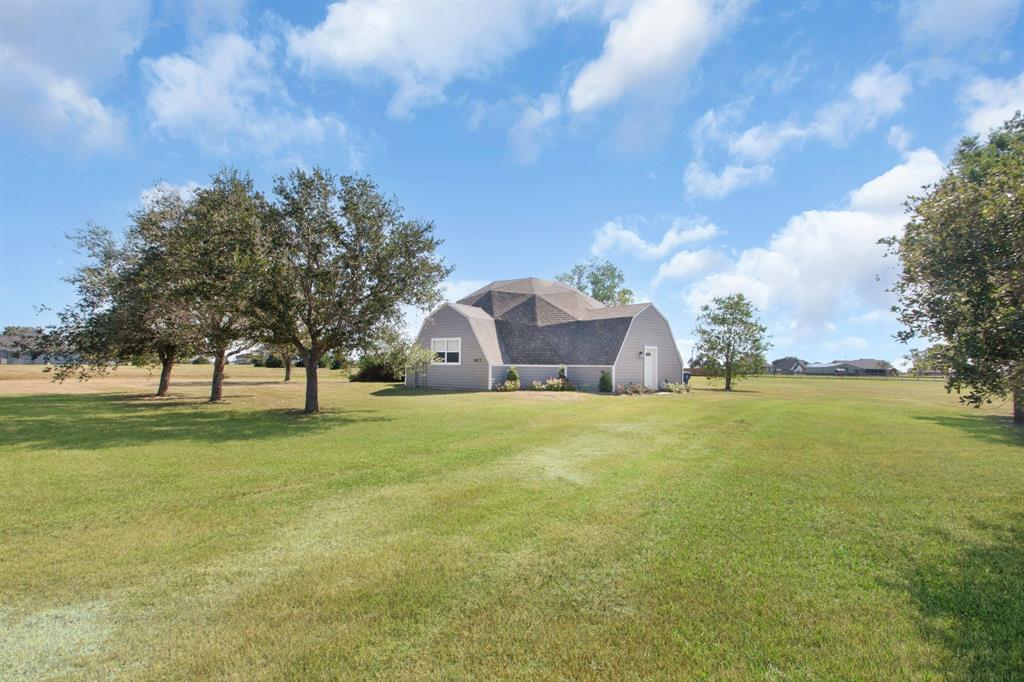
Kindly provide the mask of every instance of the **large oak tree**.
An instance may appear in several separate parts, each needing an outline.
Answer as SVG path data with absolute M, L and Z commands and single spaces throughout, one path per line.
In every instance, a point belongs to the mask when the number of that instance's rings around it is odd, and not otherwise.
M 43 337 L 46 353 L 57 360 L 55 377 L 62 381 L 72 376 L 82 379 L 104 372 L 120 363 L 144 364 L 156 359 L 161 367 L 157 396 L 165 396 L 169 392 L 171 373 L 175 361 L 194 350 L 196 339 L 189 312 L 176 292 L 180 284 L 177 255 L 169 245 L 184 219 L 186 203 L 177 193 L 158 187 L 151 192 L 145 206 L 134 212 L 124 238 L 118 242 L 108 229 L 93 224 L 71 236 L 78 251 L 86 260 L 67 280 L 76 288 L 77 301 L 60 312 L 58 324 L 48 329 Z
M 252 179 L 234 169 L 225 168 L 211 177 L 209 185 L 196 191 L 189 202 L 178 232 L 172 235 L 176 252 L 179 279 L 177 291 L 190 312 L 201 344 L 200 351 L 214 356 L 210 402 L 219 402 L 222 398 L 225 365 L 230 357 L 245 350 L 249 342 L 259 336 L 256 320 L 251 313 L 251 303 L 258 292 L 258 283 L 265 264 L 260 257 L 268 240 L 268 205 L 262 194 L 255 190 Z
M 266 254 L 268 270 L 253 309 L 274 341 L 289 340 L 301 356 L 306 374 L 305 413 L 319 412 L 317 364 L 325 353 L 336 351 L 346 356 L 368 347 L 377 335 L 400 319 L 402 305 L 428 308 L 440 299 L 440 285 L 451 270 L 436 253 L 440 242 L 434 235 L 433 223 L 407 219 L 399 204 L 383 195 L 369 178 L 335 175 L 319 167 L 309 172 L 297 170 L 276 179 L 273 235 Z
M 947 370 L 947 389 L 959 393 L 962 401 L 975 406 L 1008 395 L 1013 395 L 1015 423 L 1024 424 L 1024 118 L 1020 113 L 993 132 L 985 143 L 976 136 L 962 140 L 944 177 L 921 197 L 912 197 L 908 203 L 910 218 L 902 236 L 884 240 L 902 264 L 902 274 L 896 286 L 899 318 L 905 328 L 896 336 L 905 342 L 916 337 L 937 341 L 935 361 Z

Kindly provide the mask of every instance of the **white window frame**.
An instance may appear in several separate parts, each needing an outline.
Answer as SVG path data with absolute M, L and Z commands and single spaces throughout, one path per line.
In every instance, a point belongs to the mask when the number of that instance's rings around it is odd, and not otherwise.
M 461 365 L 463 356 L 462 349 L 462 337 L 437 337 L 431 339 L 431 344 L 430 348 L 431 352 L 435 354 L 431 361 L 431 366 L 457 366 Z M 447 353 L 454 352 L 458 352 L 459 362 L 438 361 L 436 357 L 436 353 L 443 352 L 435 350 L 435 343 L 443 342 L 445 347 L 444 351 L 447 360 Z M 448 343 L 452 341 L 458 342 L 458 349 L 455 351 L 448 350 Z

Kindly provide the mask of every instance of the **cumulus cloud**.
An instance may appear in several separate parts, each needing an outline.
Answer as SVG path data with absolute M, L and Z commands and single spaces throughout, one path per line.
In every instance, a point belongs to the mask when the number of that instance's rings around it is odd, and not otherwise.
M 979 39 L 997 37 L 1015 23 L 1019 10 L 1020 0 L 972 0 L 968 2 L 938 2 L 922 0 L 911 0 L 902 2 L 899 13 L 904 41 L 913 45 L 925 45 L 936 51 L 952 50 Z
M 3 103 L 3 114 L 48 140 L 60 144 L 68 143 L 89 152 L 117 148 L 126 137 L 126 119 L 115 107 L 102 99 L 103 86 L 123 72 L 126 60 L 140 45 L 148 22 L 149 8 L 146 3 L 105 3 L 101 2 L 45 3 L 7 2 L 0 7 L 0 99 Z
M 704 277 L 685 292 L 684 297 L 694 311 L 714 297 L 742 291 L 763 311 L 784 311 L 798 321 L 798 331 L 820 333 L 829 319 L 841 313 L 846 317 L 848 307 L 882 307 L 887 301 L 886 282 L 878 280 L 887 264 L 881 259 L 885 249 L 877 243 L 878 239 L 899 233 L 905 221 L 901 204 L 906 195 L 914 193 L 923 185 L 936 181 L 941 176 L 943 165 L 931 150 L 919 149 L 908 154 L 902 163 L 851 192 L 847 206 L 840 210 L 809 210 L 792 217 L 783 228 L 773 235 L 765 247 L 747 249 L 725 267 Z
M 1024 109 L 1024 72 L 1017 76 L 1005 79 L 978 77 L 967 84 L 960 96 L 960 103 L 966 114 L 964 129 L 968 134 L 987 134 L 991 129 L 999 126 L 1013 116 L 1015 112 Z
M 201 186 L 197 183 L 190 180 L 182 184 L 176 184 L 164 181 L 157 183 L 154 187 L 149 187 L 141 191 L 139 198 L 140 204 L 144 207 L 148 206 L 161 196 L 169 192 L 173 192 L 184 200 L 190 199 Z
M 540 3 L 409 2 L 403 3 L 370 0 L 363 2 L 337 2 L 329 5 L 325 19 L 312 29 L 294 28 L 288 34 L 288 54 L 308 71 L 340 74 L 348 79 L 384 78 L 392 82 L 396 89 L 387 109 L 393 117 L 408 117 L 415 108 L 443 100 L 446 87 L 455 79 L 481 77 L 527 46 L 534 28 L 543 20 L 554 15 L 554 8 Z
M 728 165 L 721 172 L 717 173 L 709 170 L 702 161 L 692 161 L 687 167 L 684 176 L 684 184 L 687 195 L 708 198 L 721 198 L 740 188 L 767 182 L 773 175 L 773 167 L 763 164 L 750 166 L 734 165 Z
M 819 108 L 805 124 L 793 118 L 784 121 L 759 123 L 740 132 L 729 131 L 742 118 L 747 102 L 738 102 L 706 112 L 695 124 L 691 133 L 695 157 L 684 171 L 684 184 L 687 196 L 720 199 L 741 188 L 767 182 L 774 176 L 770 161 L 791 143 L 809 139 L 820 139 L 835 145 L 844 144 L 861 132 L 875 127 L 883 120 L 901 109 L 911 89 L 910 80 L 905 74 L 893 71 L 882 62 L 856 76 L 841 96 Z M 732 159 L 719 171 L 711 170 L 705 162 L 705 151 L 711 142 L 723 145 Z
M 213 152 L 224 152 L 240 145 L 257 153 L 269 154 L 298 145 L 342 141 L 346 133 L 344 125 L 332 116 L 319 116 L 296 105 L 288 95 L 287 89 L 274 72 L 273 42 L 267 38 L 254 42 L 236 34 L 222 34 L 210 38 L 186 54 L 176 53 L 141 62 L 148 84 L 146 102 L 153 127 L 173 137 L 190 139 Z
M 729 141 L 729 151 L 743 158 L 764 161 L 772 157 L 791 142 L 811 138 L 821 139 L 834 144 L 843 144 L 861 131 L 873 128 L 881 121 L 901 109 L 911 89 L 910 80 L 905 74 L 893 71 L 883 62 L 856 76 L 843 96 L 819 109 L 808 124 L 803 125 L 789 121 L 778 123 L 762 123 L 746 130 Z
M 668 260 L 660 265 L 652 285 L 654 289 L 662 282 L 669 279 L 688 279 L 717 265 L 721 259 L 721 255 L 710 249 L 702 249 L 697 251 L 679 251 Z
M 631 91 L 642 90 L 667 81 L 678 82 L 698 61 L 703 54 L 730 28 L 734 25 L 745 9 L 745 3 L 733 2 L 638 2 L 633 4 L 625 15 L 615 17 L 610 24 L 601 55 L 584 66 L 569 89 L 568 97 L 571 110 L 577 113 L 598 109 L 614 103 Z
M 622 252 L 641 260 L 657 260 L 663 258 L 678 247 L 686 244 L 705 241 L 717 235 L 719 231 L 715 224 L 707 222 L 694 222 L 675 219 L 658 243 L 648 242 L 635 231 L 624 227 L 621 221 L 608 221 L 596 232 L 591 251 L 596 256 L 602 256 L 612 252 Z
M 533 163 L 538 158 L 543 143 L 552 136 L 552 123 L 557 119 L 561 112 L 561 100 L 558 94 L 542 94 L 537 100 L 526 102 L 517 120 L 510 129 L 509 136 L 511 142 L 519 160 L 524 163 Z

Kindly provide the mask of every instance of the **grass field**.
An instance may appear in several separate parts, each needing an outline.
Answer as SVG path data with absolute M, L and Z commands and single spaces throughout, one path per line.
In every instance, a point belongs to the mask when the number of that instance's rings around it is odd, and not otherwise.
M 85 384 L 51 385 L 36 368 L 2 367 L 0 382 L 0 679 L 76 678 L 319 679 L 863 679 L 1024 680 L 1024 437 L 1008 423 L 1009 405 L 978 411 L 961 407 L 934 381 L 755 378 L 728 395 L 698 378 L 691 394 L 640 397 L 412 392 L 384 384 L 351 384 L 329 375 L 321 381 L 322 416 L 301 417 L 302 383 L 280 384 L 280 371 L 230 367 L 224 405 L 204 405 L 209 367 L 178 367 L 170 400 L 146 398 L 156 379 L 134 369 Z

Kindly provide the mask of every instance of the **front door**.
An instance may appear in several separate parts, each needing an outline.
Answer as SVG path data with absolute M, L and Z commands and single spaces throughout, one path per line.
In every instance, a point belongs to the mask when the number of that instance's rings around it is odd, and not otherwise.
M 649 346 L 645 346 L 644 351 L 644 385 L 648 388 L 657 390 L 658 386 L 657 375 L 658 358 L 657 355 L 658 351 L 657 347 Z

